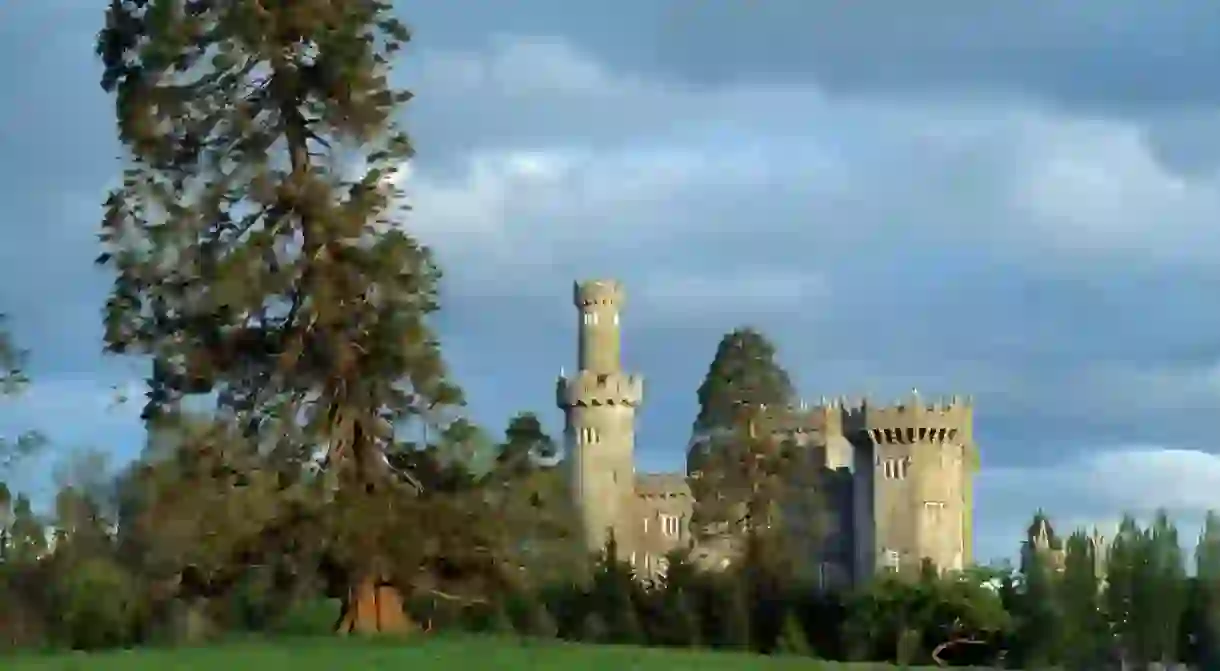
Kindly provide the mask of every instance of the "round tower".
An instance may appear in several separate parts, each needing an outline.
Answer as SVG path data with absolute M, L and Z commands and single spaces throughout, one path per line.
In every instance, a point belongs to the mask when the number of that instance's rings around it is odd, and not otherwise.
M 587 546 L 591 552 L 603 549 L 612 531 L 618 544 L 620 557 L 629 556 L 632 537 L 629 515 L 634 497 L 634 455 L 635 409 L 643 399 L 643 377 L 622 372 L 620 361 L 621 341 L 619 312 L 624 302 L 624 293 L 618 281 L 594 280 L 574 284 L 574 300 L 578 315 L 578 369 L 574 375 L 560 377 L 557 384 L 557 402 L 565 414 L 565 449 L 569 480 L 574 501 L 580 513 Z

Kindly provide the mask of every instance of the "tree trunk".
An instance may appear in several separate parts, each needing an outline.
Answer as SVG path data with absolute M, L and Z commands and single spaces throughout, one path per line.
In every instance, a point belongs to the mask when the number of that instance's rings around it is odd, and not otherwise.
M 401 593 L 396 587 L 384 581 L 368 577 L 360 580 L 351 587 L 345 597 L 341 614 L 336 630 L 340 635 L 357 634 L 365 635 L 380 634 L 409 634 L 419 629 L 406 614 Z

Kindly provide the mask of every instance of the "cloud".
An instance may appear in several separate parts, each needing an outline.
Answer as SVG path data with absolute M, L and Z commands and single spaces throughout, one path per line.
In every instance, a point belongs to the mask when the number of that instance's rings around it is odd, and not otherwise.
M 745 322 L 767 330 L 807 396 L 861 394 L 890 398 L 911 388 L 975 395 L 984 461 L 979 527 L 1010 544 L 1039 503 L 1080 519 L 1102 519 L 1137 503 L 1111 491 L 1083 492 L 1117 445 L 1171 452 L 1209 444 L 1220 349 L 1215 221 L 1220 213 L 1215 88 L 1200 85 L 1216 59 L 1214 2 L 1147 3 L 1127 8 L 965 4 L 954 13 L 910 13 L 897 24 L 887 3 L 857 2 L 846 8 L 792 1 L 671 4 L 625 0 L 609 11 L 559 12 L 545 0 L 502 8 L 453 1 L 411 9 L 420 37 L 396 74 L 418 94 L 405 118 L 419 152 L 404 183 L 415 209 L 404 223 L 435 247 L 446 273 L 441 339 L 478 416 L 493 424 L 517 409 L 551 406 L 553 374 L 573 360 L 571 280 L 606 275 L 627 282 L 626 365 L 650 378 L 641 418 L 640 461 L 648 469 L 676 466 L 693 416 L 693 395 L 722 331 Z M 134 377 L 99 364 L 97 310 L 108 280 L 91 269 L 99 195 L 116 170 L 109 109 L 87 49 L 99 15 L 88 9 L 57 25 L 57 39 L 22 43 L 13 93 L 24 103 L 0 111 L 5 126 L 22 130 L 1 140 L 0 183 L 17 230 L 0 254 L 0 308 L 12 312 L 21 340 L 32 346 L 43 395 L 4 409 L 0 425 L 49 427 L 63 443 L 139 444 L 138 425 L 107 413 L 110 380 Z M 50 24 L 37 2 L 21 9 L 0 33 Z
M 1112 537 L 1123 514 L 1129 514 L 1145 525 L 1162 509 L 1178 524 L 1181 543 L 1191 548 L 1207 512 L 1220 509 L 1215 494 L 1220 486 L 1220 455 L 1208 451 L 1147 446 L 1133 446 L 1078 454 L 1054 463 L 1037 466 L 984 469 L 977 478 L 978 516 L 989 524 L 979 537 L 980 556 L 1006 556 L 1015 552 L 1035 509 L 1044 509 L 1061 535 L 1095 527 L 1105 536 Z
M 1209 176 L 1180 174 L 1163 165 L 1142 126 L 1122 119 L 1077 119 L 1025 100 L 962 97 L 830 97 L 814 83 L 781 86 L 748 82 L 703 89 L 667 87 L 664 82 L 610 71 L 570 45 L 554 39 L 503 38 L 481 52 L 424 54 L 411 84 L 421 93 L 413 116 L 422 138 L 439 137 L 452 154 L 422 152 L 411 186 L 416 225 L 444 246 L 479 243 L 519 259 L 524 235 L 537 256 L 590 256 L 603 247 L 621 254 L 624 238 L 676 246 L 682 239 L 693 257 L 747 232 L 778 237 L 766 247 L 772 253 L 791 237 L 812 255 L 849 250 L 887 252 L 911 242 L 976 250 L 979 254 L 1027 264 L 1098 262 L 1212 264 L 1220 236 L 1210 224 L 1220 214 L 1220 182 Z M 446 137 L 467 120 L 481 148 L 466 150 Z M 497 110 L 477 123 L 460 110 Z M 739 247 L 716 252 L 750 253 Z

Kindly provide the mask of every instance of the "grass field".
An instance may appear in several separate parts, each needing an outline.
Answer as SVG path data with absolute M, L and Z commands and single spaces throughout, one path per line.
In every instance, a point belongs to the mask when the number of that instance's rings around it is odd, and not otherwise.
M 509 671 L 739 671 L 757 669 L 761 671 L 813 670 L 869 671 L 895 668 L 882 665 L 837 665 L 800 658 L 774 658 L 730 653 L 548 643 L 522 644 L 514 641 L 472 637 L 450 638 L 435 637 L 421 642 L 349 641 L 330 639 L 309 639 L 289 642 L 228 644 L 205 648 L 157 649 L 89 654 L 69 653 L 0 657 L 0 667 L 7 671 L 275 671 L 331 671 L 397 669 L 416 671 L 444 670 Z

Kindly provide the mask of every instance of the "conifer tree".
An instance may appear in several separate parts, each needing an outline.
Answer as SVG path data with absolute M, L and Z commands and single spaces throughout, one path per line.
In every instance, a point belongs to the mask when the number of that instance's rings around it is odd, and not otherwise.
M 1141 609 L 1146 616 L 1151 660 L 1166 663 L 1178 661 L 1181 623 L 1186 604 L 1186 569 L 1177 529 L 1165 511 L 1159 511 L 1147 533 L 1144 566 L 1147 572 L 1141 583 Z
M 1053 563 L 1051 551 L 1059 549 L 1057 544 L 1049 548 L 1038 548 L 1033 541 L 1034 536 L 1031 530 L 1030 539 L 1026 543 L 1021 565 L 1021 585 L 1016 602 L 1016 634 L 1019 646 L 1018 655 L 1024 665 L 1029 668 L 1045 668 L 1059 662 L 1062 649 L 1061 642 L 1063 617 L 1061 604 L 1059 600 L 1059 576 Z M 1039 510 L 1031 529 L 1037 529 L 1043 515 Z
M 401 630 L 408 626 L 388 574 L 385 541 L 405 533 L 374 525 L 399 523 L 395 475 L 383 457 L 396 425 L 412 421 L 438 424 L 461 396 L 447 375 L 428 317 L 437 309 L 438 269 L 429 250 L 407 233 L 398 187 L 399 171 L 412 152 L 408 137 L 394 128 L 394 115 L 410 95 L 393 87 L 390 63 L 410 37 L 388 0 L 228 0 L 112 0 L 96 47 L 104 66 L 101 86 L 114 95 L 119 138 L 126 149 L 127 168 L 105 205 L 100 262 L 116 276 L 104 317 L 108 352 L 150 356 L 152 368 L 144 417 L 151 423 L 170 420 L 188 395 L 216 400 L 217 408 L 260 442 L 305 459 L 323 449 L 336 507 L 335 548 L 350 585 L 341 627 L 355 631 Z
M 1195 553 L 1197 596 L 1197 612 L 1194 627 L 1196 633 L 1199 662 L 1206 668 L 1220 668 L 1220 516 L 1213 511 L 1208 511 Z
M 1065 564 L 1061 584 L 1060 596 L 1063 606 L 1064 645 L 1065 661 L 1070 668 L 1083 669 L 1097 668 L 1105 657 L 1105 652 L 1108 645 L 1108 625 L 1101 610 L 1101 587 L 1096 554 L 1100 549 L 1093 546 L 1088 536 L 1082 531 L 1077 531 L 1069 537 L 1065 546 Z
M 1144 571 L 1140 565 L 1143 560 L 1143 548 L 1146 538 L 1133 517 L 1126 515 L 1123 519 L 1109 549 L 1107 565 L 1107 587 L 1104 593 L 1105 608 L 1113 627 L 1123 660 L 1130 664 L 1145 664 L 1149 661 L 1143 630 L 1146 619 L 1139 611 L 1142 598 L 1139 583 L 1143 578 Z
M 765 406 L 777 408 L 786 407 L 793 400 L 794 392 L 790 376 L 776 360 L 776 348 L 766 336 L 756 329 L 745 327 L 733 330 L 722 337 L 704 380 L 698 390 L 699 412 L 694 424 L 695 435 L 700 436 L 719 430 L 732 430 L 737 424 L 741 407 L 759 408 Z

